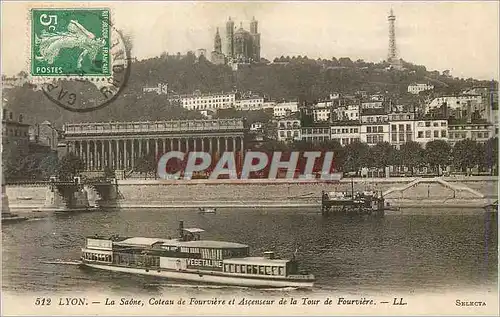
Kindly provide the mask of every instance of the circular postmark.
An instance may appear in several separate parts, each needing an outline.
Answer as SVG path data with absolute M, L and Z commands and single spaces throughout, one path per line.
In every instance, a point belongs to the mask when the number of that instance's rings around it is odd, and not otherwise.
M 60 67 L 68 74 L 50 77 L 40 77 L 42 91 L 47 98 L 57 105 L 69 111 L 83 113 L 98 110 L 113 102 L 125 88 L 130 75 L 130 50 L 121 32 L 114 27 L 109 17 L 98 15 L 102 29 L 108 32 L 109 38 L 105 39 L 88 36 L 95 42 L 108 44 L 99 46 L 101 59 L 95 59 L 96 54 L 91 58 L 83 45 L 83 51 L 77 61 L 73 60 L 59 62 Z M 84 27 L 76 22 L 77 26 L 85 32 Z M 84 68 L 82 63 L 86 63 Z M 77 28 L 77 32 L 81 31 Z

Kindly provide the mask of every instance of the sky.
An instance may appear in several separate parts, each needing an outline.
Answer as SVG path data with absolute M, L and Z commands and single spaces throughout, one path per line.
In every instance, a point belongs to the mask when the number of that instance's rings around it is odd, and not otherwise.
M 71 6 L 86 7 L 110 7 L 112 14 L 112 23 L 133 38 L 132 55 L 141 60 L 167 52 L 171 54 L 204 48 L 208 52 L 212 51 L 215 32 L 219 26 L 224 52 L 225 46 L 225 23 L 230 15 L 237 27 L 242 22 L 245 29 L 249 30 L 249 23 L 253 16 L 259 21 L 259 31 L 261 35 L 261 56 L 271 60 L 275 57 L 299 55 L 315 58 L 349 57 L 354 60 L 359 59 L 376 62 L 386 59 L 388 50 L 388 12 L 392 8 L 396 17 L 396 41 L 399 56 L 408 62 L 426 66 L 428 70 L 450 70 L 453 76 L 482 79 L 499 79 L 499 1 L 470 1 L 440 2 L 436 1 L 374 2 L 345 1 L 340 2 L 148 2 L 122 1 L 118 2 L 103 2 L 45 3 L 44 6 L 63 7 Z M 8 2 L 2 1 L 2 74 L 12 75 L 22 70 L 27 70 L 29 63 L 29 8 L 41 5 L 28 2 Z

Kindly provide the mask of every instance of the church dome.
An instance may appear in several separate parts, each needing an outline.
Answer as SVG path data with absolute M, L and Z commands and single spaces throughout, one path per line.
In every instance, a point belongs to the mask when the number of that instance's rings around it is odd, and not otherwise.
M 237 34 L 243 34 L 241 35 L 245 34 L 249 34 L 250 33 L 241 27 L 234 33 Z

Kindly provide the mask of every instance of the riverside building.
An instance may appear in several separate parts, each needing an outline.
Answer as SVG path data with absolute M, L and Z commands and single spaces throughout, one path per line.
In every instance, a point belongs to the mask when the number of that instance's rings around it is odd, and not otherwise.
M 133 169 L 139 159 L 145 156 L 152 155 L 157 159 L 164 153 L 168 151 L 203 151 L 213 154 L 217 154 L 226 151 L 243 152 L 245 147 L 244 142 L 246 131 L 244 119 L 216 119 L 214 120 L 182 120 L 143 122 L 120 122 L 76 123 L 66 124 L 63 128 L 67 149 L 82 158 L 86 171 L 97 171 L 102 170 L 106 167 L 121 170 Z

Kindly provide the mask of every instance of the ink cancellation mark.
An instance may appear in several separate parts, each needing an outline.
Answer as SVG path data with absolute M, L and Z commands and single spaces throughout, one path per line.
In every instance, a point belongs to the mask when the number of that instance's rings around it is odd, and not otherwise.
M 32 25 L 32 55 L 31 74 L 41 84 L 44 95 L 55 104 L 67 110 L 75 112 L 90 112 L 101 108 L 113 102 L 123 90 L 128 80 L 130 73 L 130 61 L 129 52 L 122 35 L 111 23 L 109 9 L 33 9 L 31 13 Z

